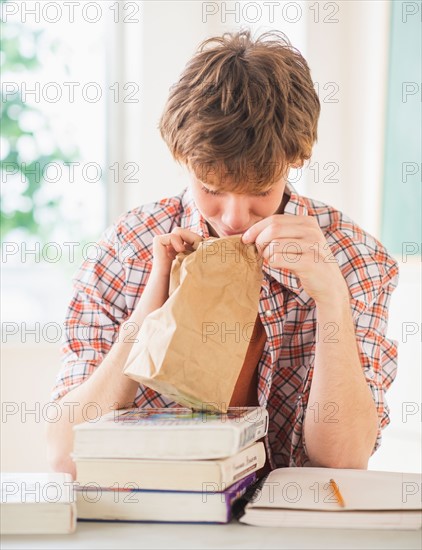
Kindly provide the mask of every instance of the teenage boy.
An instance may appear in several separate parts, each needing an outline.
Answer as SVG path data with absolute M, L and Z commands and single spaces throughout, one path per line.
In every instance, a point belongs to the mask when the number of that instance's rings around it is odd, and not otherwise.
M 230 405 L 260 405 L 269 409 L 270 423 L 266 443 L 269 467 L 314 466 L 366 469 L 369 458 L 381 444 L 381 430 L 389 423 L 389 413 L 384 394 L 396 376 L 397 343 L 386 338 L 389 299 L 398 279 L 398 268 L 381 243 L 332 206 L 300 196 L 286 178 L 291 167 L 302 167 L 316 140 L 320 105 L 305 59 L 280 32 L 265 33 L 254 41 L 248 31 L 207 39 L 187 65 L 178 82 L 172 88 L 158 127 L 175 160 L 187 167 L 191 182 L 181 194 L 133 209 L 120 217 L 104 234 L 100 242 L 102 256 L 95 261 L 84 261 L 75 279 L 74 294 L 68 309 L 65 338 L 62 346 L 63 364 L 51 397 L 73 413 L 48 426 L 48 455 L 54 469 L 75 473 L 70 454 L 72 447 L 72 425 L 84 421 L 83 410 L 90 402 L 104 413 L 128 406 L 176 406 L 174 402 L 125 376 L 122 372 L 136 334 L 146 315 L 163 305 L 167 299 L 171 263 L 177 253 L 210 236 L 241 234 L 244 243 L 254 243 L 263 256 L 263 282 L 254 334 Z

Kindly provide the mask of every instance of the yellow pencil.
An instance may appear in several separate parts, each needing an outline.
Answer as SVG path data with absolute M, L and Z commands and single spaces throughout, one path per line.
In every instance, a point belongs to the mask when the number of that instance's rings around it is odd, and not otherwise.
M 332 488 L 334 492 L 335 497 L 338 503 L 341 507 L 345 507 L 345 503 L 343 498 L 340 492 L 339 488 L 336 483 L 333 479 L 330 479 L 330 485 Z

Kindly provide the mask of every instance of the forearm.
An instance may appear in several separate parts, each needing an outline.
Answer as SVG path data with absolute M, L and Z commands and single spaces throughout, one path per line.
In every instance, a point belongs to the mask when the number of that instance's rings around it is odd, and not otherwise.
M 107 355 L 89 378 L 79 386 L 69 392 L 58 401 L 61 411 L 60 419 L 56 422 L 46 424 L 48 452 L 48 458 L 54 470 L 69 471 L 74 475 L 73 466 L 70 456 L 73 446 L 73 425 L 89 420 L 94 420 L 96 416 L 106 414 L 112 410 L 132 406 L 139 384 L 123 374 L 123 369 L 140 327 L 143 321 L 148 314 L 162 306 L 168 297 L 168 279 L 152 273 L 143 293 L 132 315 L 121 325 L 117 339 Z M 89 408 L 90 403 L 94 404 Z
M 317 304 L 317 321 L 319 329 L 319 336 L 316 347 L 314 371 L 304 424 L 304 438 L 309 459 L 315 466 L 349 468 L 366 468 L 376 440 L 378 425 L 378 418 L 375 404 L 363 373 L 358 351 L 354 326 L 348 297 L 341 297 L 326 304 Z

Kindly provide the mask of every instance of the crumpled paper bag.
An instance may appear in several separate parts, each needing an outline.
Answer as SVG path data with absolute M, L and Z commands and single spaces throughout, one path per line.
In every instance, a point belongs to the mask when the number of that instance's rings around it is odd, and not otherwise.
M 262 259 L 255 245 L 242 243 L 240 234 L 230 237 L 206 239 L 198 244 L 196 250 L 179 253 L 173 262 L 170 276 L 169 297 L 163 306 L 148 315 L 142 324 L 124 368 L 124 374 L 173 400 L 181 405 L 200 410 L 205 409 L 226 412 L 244 361 L 258 311 L 259 297 L 263 278 Z

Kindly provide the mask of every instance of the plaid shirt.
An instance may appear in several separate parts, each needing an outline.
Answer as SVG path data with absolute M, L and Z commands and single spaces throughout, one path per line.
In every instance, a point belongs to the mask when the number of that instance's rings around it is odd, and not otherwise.
M 85 381 L 104 359 L 117 337 L 120 324 L 131 315 L 146 285 L 152 266 L 153 235 L 169 233 L 176 226 L 187 228 L 205 238 L 210 236 L 206 223 L 196 207 L 189 188 L 178 195 L 139 207 L 125 213 L 105 231 L 100 241 L 101 258 L 85 260 L 74 278 L 74 294 L 68 309 L 61 348 L 63 363 L 52 392 L 52 400 L 58 399 Z M 315 302 L 300 285 L 297 277 L 286 269 L 265 268 L 259 306 L 260 317 L 267 334 L 267 340 L 258 367 L 258 398 L 260 405 L 268 409 L 270 418 L 269 430 L 265 442 L 271 468 L 287 466 L 309 466 L 302 429 L 312 379 L 317 337 Z M 373 452 L 380 446 L 382 430 L 389 422 L 389 411 L 384 394 L 395 378 L 397 367 L 397 341 L 386 338 L 389 300 L 398 280 L 398 266 L 379 241 L 365 232 L 351 220 L 333 207 L 299 195 L 289 182 L 286 187 L 291 196 L 283 214 L 316 217 L 326 239 L 349 287 L 351 308 L 363 372 L 377 408 L 379 423 L 377 440 Z M 177 403 L 140 384 L 134 406 L 173 407 Z

